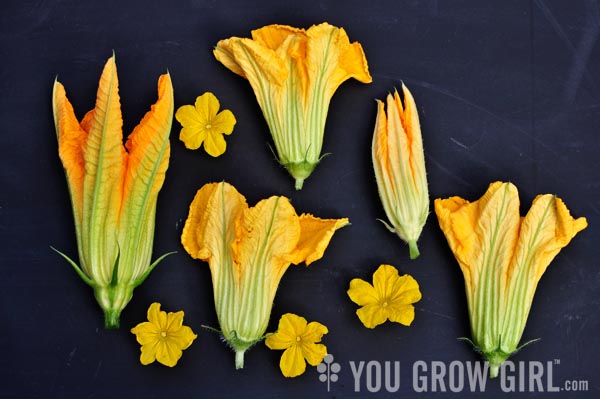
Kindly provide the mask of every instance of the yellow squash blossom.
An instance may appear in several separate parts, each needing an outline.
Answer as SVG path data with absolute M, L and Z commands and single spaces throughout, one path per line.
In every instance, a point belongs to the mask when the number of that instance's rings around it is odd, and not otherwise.
M 306 368 L 306 362 L 315 367 L 322 362 L 327 353 L 327 349 L 325 345 L 319 343 L 324 335 L 328 333 L 327 327 L 320 323 L 314 322 L 307 323 L 306 319 L 291 313 L 287 313 L 282 316 L 279 322 L 278 330 L 274 333 L 268 336 L 265 342 L 266 346 L 273 350 L 285 350 L 280 361 L 280 368 L 284 377 L 295 377 L 304 373 Z
M 271 25 L 252 31 L 252 39 L 235 37 L 219 41 L 214 51 L 215 57 L 231 71 L 247 79 L 251 85 L 271 132 L 280 162 L 289 172 L 295 180 L 296 189 L 301 189 L 305 180 L 320 160 L 325 124 L 330 101 L 340 84 L 350 78 L 354 78 L 364 83 L 372 82 L 363 50 L 359 42 L 351 43 L 344 29 L 323 23 L 305 30 L 283 25 Z
M 414 259 L 419 256 L 417 241 L 425 224 L 429 211 L 429 199 L 422 140 L 419 119 L 415 102 L 412 95 L 406 86 L 402 85 L 404 105 L 397 92 L 387 95 L 387 116 L 384 103 L 378 100 L 378 111 L 372 145 L 372 159 L 380 198 L 390 224 L 383 222 L 390 231 L 396 234 L 409 245 L 410 258 Z
M 490 363 L 490 376 L 495 377 L 502 363 L 512 354 L 518 350 L 538 282 L 549 264 L 562 248 L 566 246 L 577 233 L 588 226 L 585 218 L 574 219 L 561 199 L 549 194 L 536 196 L 526 217 L 521 218 L 519 211 L 520 206 L 517 188 L 511 183 L 496 182 L 491 184 L 483 197 L 472 203 L 459 197 L 435 200 L 435 211 L 442 229 L 463 273 L 469 311 L 473 344 Z
M 158 83 L 158 100 L 130 135 L 124 147 L 122 140 L 122 123 L 115 56 L 107 61 L 100 79 L 95 108 L 87 113 L 79 123 L 62 84 L 55 81 L 53 93 L 53 109 L 59 148 L 59 155 L 65 170 L 72 203 L 80 262 L 79 266 L 63 254 L 84 281 L 94 289 L 95 297 L 105 313 L 105 327 L 118 328 L 120 312 L 131 299 L 134 288 L 143 282 L 151 271 L 166 254 L 151 264 L 157 196 L 165 178 L 169 160 L 169 137 L 173 112 L 173 92 L 170 76 L 166 74 L 160 77 Z
M 226 143 L 223 136 L 231 134 L 236 123 L 236 119 L 230 110 L 224 110 L 219 113 L 220 103 L 213 93 L 207 92 L 197 98 L 194 106 L 190 105 L 184 105 L 179 108 L 175 115 L 176 119 L 181 123 L 182 127 L 179 138 L 185 145 L 189 149 L 197 149 L 203 144 L 206 152 L 213 157 L 217 157 L 223 154 L 226 149 Z
M 303 262 L 307 265 L 321 258 L 335 231 L 348 224 L 348 219 L 320 219 L 307 214 L 298 216 L 287 198 L 275 196 L 261 201 L 253 207 L 248 207 L 245 198 L 232 186 L 224 182 L 207 184 L 198 191 L 191 205 L 181 238 L 183 246 L 192 257 L 208 262 L 211 270 L 215 305 L 222 335 L 236 352 L 236 368 L 243 368 L 244 351 L 262 339 L 267 327 L 274 298 L 280 280 L 290 264 L 299 264 Z
M 137 341 L 141 346 L 140 362 L 144 365 L 152 364 L 156 359 L 160 363 L 170 367 L 174 367 L 182 355 L 182 351 L 188 348 L 197 337 L 193 332 L 191 328 L 183 325 L 184 311 L 166 313 L 160 310 L 161 304 L 154 302 L 149 308 L 147 314 L 148 322 L 143 322 L 131 329 L 131 333 L 135 334 Z
M 415 315 L 413 303 L 417 302 L 422 298 L 417 281 L 410 275 L 399 276 L 398 270 L 394 266 L 382 264 L 373 275 L 373 285 L 361 279 L 355 278 L 350 283 L 350 287 L 347 292 L 351 300 L 360 306 L 356 313 L 365 327 L 372 329 L 388 320 L 402 324 L 410 327 Z

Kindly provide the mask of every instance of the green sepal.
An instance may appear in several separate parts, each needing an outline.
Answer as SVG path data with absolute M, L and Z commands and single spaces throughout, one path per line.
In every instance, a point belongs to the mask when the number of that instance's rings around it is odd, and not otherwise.
M 52 246 L 50 246 L 50 248 L 64 258 L 73 268 L 79 276 L 85 283 L 94 288 L 96 285 L 93 280 L 88 277 L 83 271 L 72 259 L 62 252 Z
M 284 163 L 282 165 L 287 169 L 290 174 L 295 180 L 295 190 L 301 190 L 303 186 L 304 180 L 308 178 L 318 163 L 318 162 L 314 163 L 306 160 L 305 161 Z
M 109 284 L 110 287 L 116 287 L 118 283 L 118 271 L 120 255 L 120 249 L 118 246 L 118 242 L 117 245 L 117 257 L 114 264 L 110 283 Z
M 134 281 L 133 286 L 134 288 L 142 284 L 149 275 L 158 264 L 168 256 L 177 253 L 177 251 L 173 251 L 164 254 L 154 261 L 144 273 L 138 278 Z
M 420 253 L 416 241 L 408 241 L 410 259 L 413 260 L 419 257 L 420 255 Z

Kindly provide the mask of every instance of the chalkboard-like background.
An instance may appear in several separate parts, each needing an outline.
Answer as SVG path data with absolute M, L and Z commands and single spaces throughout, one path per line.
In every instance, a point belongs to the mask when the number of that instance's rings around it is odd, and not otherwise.
M 422 257 L 410 262 L 407 247 L 375 220 L 385 217 L 377 195 L 370 159 L 370 144 L 376 109 L 374 99 L 381 98 L 403 82 L 412 90 L 421 114 L 431 199 L 456 195 L 476 200 L 493 180 L 512 181 L 519 187 L 523 214 L 537 193 L 555 193 L 563 199 L 575 216 L 586 216 L 590 225 L 557 257 L 544 276 L 537 291 L 524 339 L 543 338 L 520 352 L 514 360 L 554 362 L 554 384 L 560 386 L 566 380 L 588 380 L 589 392 L 548 394 L 553 397 L 593 398 L 599 395 L 600 270 L 600 172 L 598 167 L 600 114 L 599 67 L 600 6 L 597 1 L 326 1 L 313 2 L 253 1 L 6 1 L 0 7 L 0 248 L 0 397 L 28 398 L 191 397 L 365 397 L 365 379 L 356 393 L 349 361 L 401 361 L 401 389 L 389 394 L 384 387 L 374 397 L 418 397 L 412 383 L 414 361 L 476 361 L 479 357 L 457 337 L 470 335 L 461 273 L 432 214 L 420 240 Z M 122 315 L 122 330 L 106 332 L 91 290 L 81 282 L 68 264 L 49 249 L 50 244 L 76 257 L 76 244 L 67 187 L 58 154 L 51 109 L 51 87 L 56 74 L 64 84 L 79 117 L 92 107 L 101 67 L 114 50 L 117 57 L 125 132 L 129 133 L 155 100 L 157 76 L 169 69 L 174 83 L 176 106 L 191 103 L 204 91 L 212 91 L 239 120 L 224 156 L 214 160 L 202 151 L 187 151 L 178 139 L 178 124 L 173 124 L 171 167 L 159 198 L 154 253 L 180 251 L 160 265 L 138 290 Z M 329 393 L 313 367 L 297 379 L 284 379 L 278 368 L 279 355 L 261 344 L 247 353 L 245 370 L 235 371 L 232 354 L 213 333 L 201 328 L 201 324 L 216 325 L 208 266 L 187 256 L 178 240 L 194 192 L 207 182 L 223 180 L 233 183 L 252 203 L 274 194 L 289 196 L 298 211 L 326 217 L 350 217 L 352 225 L 336 234 L 324 258 L 310 267 L 292 267 L 283 278 L 275 303 L 269 330 L 273 332 L 282 313 L 293 312 L 328 325 L 330 332 L 323 340 L 342 368 Z M 248 35 L 251 29 L 274 23 L 305 27 L 324 21 L 346 28 L 351 40 L 363 44 L 374 80 L 369 86 L 350 80 L 334 96 L 327 121 L 324 152 L 330 152 L 299 193 L 271 155 L 269 133 L 249 84 L 216 61 L 210 52 L 219 39 Z M 380 263 L 390 263 L 419 280 L 423 293 L 412 328 L 389 323 L 371 331 L 361 326 L 345 291 L 353 277 L 369 278 Z M 146 309 L 155 300 L 167 310 L 185 309 L 185 322 L 200 335 L 173 370 L 156 364 L 144 368 L 138 363 L 139 347 L 128 329 L 145 319 Z M 508 397 L 496 379 L 488 382 L 485 393 L 427 393 L 427 397 Z M 517 397 L 540 397 L 541 393 L 520 393 Z

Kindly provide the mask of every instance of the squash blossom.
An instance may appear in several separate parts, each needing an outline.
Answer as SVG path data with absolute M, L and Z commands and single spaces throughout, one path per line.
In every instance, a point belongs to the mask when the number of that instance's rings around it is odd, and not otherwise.
M 417 241 L 426 222 L 429 211 L 429 199 L 422 140 L 419 119 L 415 102 L 409 90 L 403 84 L 402 88 L 404 99 L 404 105 L 397 91 L 387 96 L 387 115 L 384 102 L 377 100 L 378 110 L 372 145 L 372 159 L 380 198 L 390 224 L 382 221 L 391 232 L 396 234 L 409 245 L 410 258 L 415 260 L 419 255 Z
M 519 345 L 538 283 L 549 264 L 562 248 L 566 246 L 577 233 L 588 226 L 585 218 L 574 219 L 562 200 L 553 195 L 537 195 L 526 217 L 520 218 L 518 191 L 512 183 L 495 182 L 491 184 L 483 197 L 472 203 L 459 197 L 435 200 L 435 210 L 441 227 L 464 275 L 466 292 L 470 318 L 473 345 L 489 361 L 491 377 L 496 377 L 503 362 L 511 355 L 520 349 Z
M 224 182 L 207 184 L 198 191 L 191 205 L 181 238 L 185 250 L 194 258 L 208 262 L 211 271 L 215 306 L 222 336 L 234 350 L 236 368 L 243 368 L 244 352 L 264 338 L 278 284 L 290 264 L 299 264 L 303 262 L 307 265 L 321 258 L 335 231 L 348 224 L 348 219 L 320 219 L 307 214 L 298 216 L 287 198 L 275 196 L 261 201 L 253 207 L 248 207 L 245 198 L 232 186 Z
M 344 29 L 323 23 L 305 30 L 283 25 L 271 25 L 252 31 L 252 39 L 235 37 L 219 41 L 214 51 L 215 58 L 233 72 L 247 79 L 252 87 L 272 135 L 280 163 L 285 167 L 295 180 L 295 187 L 299 190 L 320 160 L 325 124 L 330 101 L 340 84 L 352 77 L 365 84 L 372 81 L 363 49 L 358 42 L 351 43 Z
M 105 328 L 118 328 L 120 313 L 132 297 L 133 289 L 144 281 L 151 271 L 166 255 L 150 264 L 152 251 L 157 197 L 164 180 L 169 160 L 169 139 L 173 110 L 173 91 L 170 77 L 167 73 L 158 79 L 158 100 L 130 135 L 124 147 L 122 140 L 122 121 L 114 54 L 106 63 L 100 79 L 95 108 L 87 113 L 79 123 L 62 84 L 55 80 L 53 92 L 53 108 L 60 158 L 64 167 L 71 197 L 80 264 L 78 265 L 65 255 L 59 252 L 70 263 L 81 278 L 94 289 L 95 296 L 105 315 Z

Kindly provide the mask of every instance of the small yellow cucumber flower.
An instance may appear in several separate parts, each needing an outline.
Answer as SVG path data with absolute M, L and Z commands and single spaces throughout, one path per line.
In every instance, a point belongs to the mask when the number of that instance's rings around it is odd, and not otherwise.
M 223 154 L 226 149 L 226 142 L 223 136 L 231 134 L 236 123 L 236 119 L 230 110 L 224 110 L 219 113 L 220 103 L 216 96 L 212 92 L 207 92 L 197 98 L 194 105 L 183 105 L 176 111 L 175 118 L 179 121 L 182 126 L 179 138 L 184 142 L 186 148 L 194 150 L 203 145 L 206 152 L 213 157 L 217 157 Z
M 426 222 L 429 211 L 429 198 L 420 125 L 416 105 L 411 93 L 403 83 L 402 88 L 404 99 L 404 105 L 397 91 L 387 96 L 387 116 L 384 103 L 378 100 L 378 110 L 372 145 L 372 159 L 380 198 L 390 224 L 382 221 L 391 232 L 396 234 L 409 245 L 410 258 L 415 260 L 419 255 L 417 241 Z
M 151 264 L 157 196 L 164 180 L 169 160 L 169 137 L 173 112 L 173 91 L 170 77 L 167 73 L 158 79 L 158 100 L 130 135 L 124 147 L 122 139 L 122 123 L 115 58 L 114 54 L 106 63 L 100 79 L 95 108 L 87 113 L 79 123 L 62 84 L 55 81 L 53 93 L 53 109 L 59 149 L 59 155 L 65 170 L 72 203 L 80 264 L 79 266 L 62 253 L 83 280 L 93 288 L 97 301 L 104 311 L 106 328 L 118 328 L 120 313 L 132 297 L 133 289 L 144 281 L 151 271 L 166 254 Z
M 358 42 L 351 43 L 344 29 L 323 22 L 306 30 L 282 25 L 271 25 L 252 31 L 252 39 L 235 37 L 219 41 L 214 51 L 215 58 L 233 72 L 247 79 L 252 87 L 272 135 L 280 163 L 286 168 L 295 180 L 296 189 L 301 189 L 304 181 L 311 173 L 320 160 L 326 119 L 330 101 L 340 84 L 350 78 L 354 78 L 366 84 L 372 81 L 363 49 Z
M 304 373 L 306 369 L 306 362 L 313 366 L 319 365 L 327 354 L 327 349 L 325 345 L 320 343 L 322 336 L 328 333 L 327 327 L 320 323 L 314 322 L 307 323 L 306 318 L 288 313 L 282 316 L 279 322 L 278 329 L 275 333 L 269 335 L 265 341 L 266 346 L 273 350 L 285 350 L 280 360 L 280 368 L 284 377 L 296 377 Z
M 184 311 L 166 313 L 160 310 L 161 304 L 156 302 L 149 307 L 147 314 L 148 321 L 140 323 L 135 327 L 131 329 L 131 333 L 136 335 L 136 340 L 141 345 L 141 350 L 140 361 L 142 365 L 148 365 L 154 362 L 155 360 L 162 364 L 170 367 L 174 367 L 182 355 L 182 351 L 188 348 L 197 337 L 189 326 L 183 326 Z
M 399 276 L 398 270 L 394 266 L 382 264 L 373 275 L 373 285 L 359 278 L 353 279 L 350 283 L 350 287 L 347 293 L 352 301 L 362 307 L 355 312 L 365 327 L 372 329 L 388 320 L 408 326 L 412 325 L 415 315 L 413 303 L 418 302 L 421 298 L 421 293 L 417 281 L 410 275 Z
M 321 258 L 335 231 L 348 224 L 348 219 L 320 219 L 307 214 L 298 216 L 287 198 L 275 196 L 261 201 L 253 207 L 248 207 L 245 199 L 232 185 L 223 182 L 207 184 L 198 191 L 191 205 L 181 238 L 185 250 L 194 258 L 208 262 L 211 270 L 215 305 L 222 335 L 236 353 L 236 368 L 243 368 L 244 352 L 264 337 L 278 284 L 290 264 L 299 264 L 303 262 L 307 265 Z
M 472 203 L 459 197 L 435 200 L 435 210 L 441 228 L 463 272 L 470 318 L 473 345 L 489 361 L 491 378 L 497 376 L 500 366 L 512 354 L 518 350 L 538 282 L 552 260 L 571 240 L 580 231 L 588 226 L 585 218 L 574 219 L 561 199 L 549 194 L 536 196 L 526 217 L 521 218 L 519 211 L 520 206 L 517 188 L 511 183 L 496 182 L 491 184 L 483 197 Z

